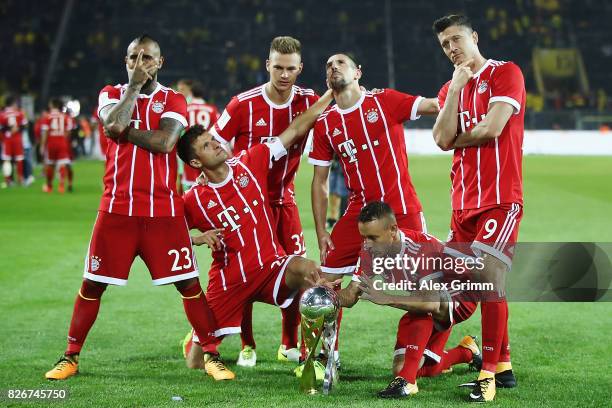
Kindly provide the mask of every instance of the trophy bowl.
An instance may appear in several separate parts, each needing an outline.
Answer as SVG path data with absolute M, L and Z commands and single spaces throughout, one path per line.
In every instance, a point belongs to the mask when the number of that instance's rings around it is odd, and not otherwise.
M 300 300 L 299 310 L 303 317 L 314 320 L 324 316 L 324 321 L 329 323 L 336 320 L 340 306 L 338 297 L 335 291 L 324 286 L 315 286 L 305 291 Z

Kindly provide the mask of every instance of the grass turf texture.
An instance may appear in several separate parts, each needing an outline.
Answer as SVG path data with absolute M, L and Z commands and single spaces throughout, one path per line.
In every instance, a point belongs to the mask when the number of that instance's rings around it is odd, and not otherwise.
M 272 306 L 255 304 L 254 326 L 259 362 L 254 370 L 234 366 L 240 345 L 237 335 L 226 339 L 220 351 L 237 375 L 237 381 L 217 383 L 199 371 L 186 369 L 178 345 L 188 328 L 179 295 L 173 286 L 154 288 L 142 261 L 135 261 L 127 288 L 110 287 L 105 293 L 99 317 L 88 338 L 81 358 L 80 375 L 65 382 L 48 382 L 42 377 L 63 351 L 74 299 L 81 281 L 83 260 L 101 193 L 102 162 L 80 162 L 75 165 L 75 194 L 42 194 L 40 180 L 29 189 L 18 188 L 0 191 L 0 229 L 2 236 L 0 263 L 0 389 L 67 388 L 71 396 L 60 406 L 206 406 L 314 406 L 345 405 L 374 407 L 403 405 L 436 406 L 463 405 L 467 392 L 455 386 L 475 377 L 460 365 L 453 374 L 419 381 L 420 392 L 409 401 L 382 401 L 374 395 L 392 379 L 390 370 L 396 327 L 401 311 L 362 302 L 344 313 L 341 340 L 342 373 L 340 382 L 329 397 L 299 395 L 297 381 L 292 374 L 293 365 L 275 361 L 280 337 L 280 313 Z M 510 305 L 510 329 L 513 363 L 520 387 L 512 390 L 498 390 L 496 405 L 513 407 L 538 406 L 604 406 L 608 400 L 612 380 L 610 372 L 610 304 L 515 303 Z M 612 158 L 526 156 L 524 166 L 526 205 L 520 235 L 521 241 L 612 241 Z M 450 218 L 448 173 L 450 157 L 411 157 L 411 172 L 426 213 L 430 232 L 445 239 Z M 304 162 L 298 177 L 296 187 L 310 258 L 318 257 L 309 199 L 311 167 Z M 480 314 L 455 328 L 448 345 L 453 347 L 465 333 L 480 335 Z M 197 248 L 197 254 L 204 276 L 210 261 L 206 248 Z M 0 399 L 0 406 L 41 406 L 39 402 L 13 402 Z M 171 396 L 182 396 L 183 403 L 172 402 Z

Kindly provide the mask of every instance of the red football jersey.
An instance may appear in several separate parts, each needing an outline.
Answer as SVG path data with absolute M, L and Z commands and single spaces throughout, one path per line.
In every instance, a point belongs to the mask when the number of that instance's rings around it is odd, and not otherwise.
M 335 105 L 330 108 L 319 117 L 314 128 L 313 148 L 309 155 L 309 163 L 320 166 L 331 166 L 334 151 L 340 159 L 346 183 L 350 192 L 349 202 L 362 206 L 371 201 L 383 201 L 390 205 L 396 214 L 403 214 L 420 212 L 422 208 L 411 180 L 408 169 L 408 160 L 403 125 L 404 121 L 418 119 L 417 110 L 422 97 L 409 95 L 390 89 L 386 89 L 379 92 L 362 92 L 361 98 L 354 106 L 344 110 Z
M 108 139 L 104 180 L 105 189 L 101 200 L 100 211 L 132 216 L 184 216 L 183 202 L 176 190 L 177 170 L 177 159 L 176 148 L 167 154 L 150 152 L 129 142 L 121 143 Z M 149 95 L 139 94 L 130 125 L 136 129 L 151 130 L 159 129 L 159 123 L 162 118 L 170 118 L 178 121 L 187 128 L 187 108 L 185 98 L 171 89 L 158 84 L 154 91 Z M 100 91 L 97 115 L 105 106 L 118 103 L 128 85 L 107 86 Z
M 209 183 L 205 186 L 197 184 L 185 194 L 185 210 L 187 222 L 190 229 L 196 228 L 203 232 L 208 230 L 222 228 L 224 232 L 221 250 L 213 251 L 213 261 L 209 275 L 210 284 L 222 286 L 224 290 L 243 284 L 254 278 L 254 274 L 258 273 L 265 263 L 285 254 L 274 232 L 272 211 L 268 199 L 268 187 L 267 180 L 271 162 L 275 159 L 280 159 L 286 152 L 282 144 L 277 141 L 272 143 L 257 144 L 253 147 L 240 153 L 226 162 L 230 169 L 227 179 L 220 183 Z
M 473 77 L 462 90 L 459 100 L 457 133 L 468 131 L 485 118 L 490 102 L 507 102 L 514 108 L 514 112 L 499 137 L 480 146 L 455 149 L 451 173 L 452 187 L 452 210 L 472 209 L 505 203 L 523 203 L 522 184 L 522 150 L 524 130 L 524 118 L 526 95 L 524 79 L 520 68 L 512 62 L 489 60 Z M 443 107 L 448 91 L 450 80 L 441 89 L 438 95 L 439 106 Z
M 69 115 L 56 109 L 54 109 L 44 115 L 44 116 L 41 122 L 41 129 L 47 131 L 47 138 L 58 137 L 69 139 L 70 135 L 70 131 L 74 128 L 74 121 Z
M 399 229 L 400 239 L 399 244 L 392 253 L 399 258 L 408 257 L 415 258 L 436 257 L 444 253 L 444 244 L 432 235 L 419 231 L 408 229 Z M 385 279 L 387 282 L 410 281 L 415 281 L 422 277 L 429 275 L 436 272 L 431 265 L 424 262 L 418 270 L 394 269 L 386 269 Z M 352 276 L 352 280 L 359 282 L 359 276 L 365 273 L 366 276 L 371 276 L 376 272 L 373 267 L 371 254 L 366 250 L 362 249 L 355 271 Z M 387 257 L 391 256 L 388 252 Z
M 291 95 L 286 103 L 282 105 L 276 105 L 268 97 L 265 91 L 265 85 L 262 85 L 233 97 L 211 131 L 220 141 L 229 142 L 235 137 L 234 148 L 235 153 L 248 149 L 257 144 L 269 141 L 271 136 L 276 136 L 284 131 L 295 117 L 309 108 L 319 98 L 312 89 L 306 89 L 293 85 Z M 277 205 L 284 203 L 294 203 L 294 177 L 297 172 L 306 141 L 305 136 L 289 148 L 286 156 L 274 163 L 268 179 L 270 204 Z
M 203 99 L 197 98 L 193 98 L 187 107 L 187 116 L 189 127 L 197 125 L 202 125 L 207 130 L 215 123 L 218 118 L 219 114 L 217 107 L 211 104 L 205 103 Z M 199 171 L 187 165 L 184 165 L 183 172 L 183 181 L 194 182 L 200 173 Z
M 4 137 L 8 138 L 15 137 L 22 137 L 22 131 L 12 132 L 12 127 L 16 127 L 27 126 L 27 119 L 25 113 L 21 109 L 17 109 L 10 107 L 6 107 L 0 114 L 0 127 L 5 127 L 9 129 L 4 132 Z

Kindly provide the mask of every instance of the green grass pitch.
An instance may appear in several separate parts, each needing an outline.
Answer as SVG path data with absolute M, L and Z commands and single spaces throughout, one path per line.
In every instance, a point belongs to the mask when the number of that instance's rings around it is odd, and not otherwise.
M 258 348 L 258 366 L 252 370 L 234 366 L 240 345 L 237 335 L 225 340 L 220 352 L 237 374 L 237 381 L 217 383 L 199 371 L 186 369 L 178 345 L 188 328 L 179 296 L 173 286 L 154 288 L 141 260 L 134 263 L 128 287 L 107 289 L 96 324 L 90 333 L 81 358 L 80 375 L 62 383 L 49 383 L 42 378 L 63 351 L 73 304 L 81 279 L 83 261 L 101 192 L 102 162 L 77 162 L 74 195 L 42 194 L 40 180 L 29 189 L 16 188 L 0 191 L 0 385 L 1 389 L 68 388 L 71 397 L 58 406 L 74 407 L 175 406 L 369 406 L 464 406 L 465 391 L 455 386 L 475 376 L 459 366 L 454 373 L 419 381 L 420 393 L 407 401 L 381 401 L 374 394 L 392 379 L 390 370 L 396 327 L 401 311 L 362 302 L 344 313 L 341 339 L 342 377 L 332 395 L 308 397 L 298 394 L 298 384 L 292 373 L 292 365 L 275 361 L 280 337 L 280 313 L 272 306 L 257 304 L 254 311 L 254 327 Z M 513 364 L 520 385 L 514 390 L 499 390 L 494 405 L 514 407 L 555 406 L 603 406 L 609 404 L 612 384 L 610 304 L 515 303 L 510 305 L 510 330 Z M 525 212 L 519 237 L 521 241 L 612 241 L 612 157 L 562 157 L 528 156 L 524 160 Z M 441 238 L 446 238 L 450 216 L 449 199 L 449 157 L 412 156 L 410 166 L 418 194 L 422 200 L 430 232 Z M 312 167 L 303 163 L 296 187 L 310 258 L 319 257 L 310 209 L 309 189 Z M 456 327 L 448 345 L 455 345 L 464 334 L 480 334 L 479 314 Z M 210 259 L 206 248 L 198 248 L 197 255 L 204 276 Z M 0 406 L 40 406 L 45 403 L 0 401 Z M 183 402 L 171 401 L 172 396 L 182 396 Z

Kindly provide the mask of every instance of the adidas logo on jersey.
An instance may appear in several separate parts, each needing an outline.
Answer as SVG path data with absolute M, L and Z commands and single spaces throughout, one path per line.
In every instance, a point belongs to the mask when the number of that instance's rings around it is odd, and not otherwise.
M 333 134 L 332 132 L 332 137 L 334 137 L 340 135 L 342 132 L 337 128 L 335 128 Z
M 216 206 L 218 204 L 212 200 L 210 200 L 207 206 L 207 209 L 210 209 Z
M 261 118 L 256 122 L 256 126 L 267 126 L 267 124 L 263 118 Z

